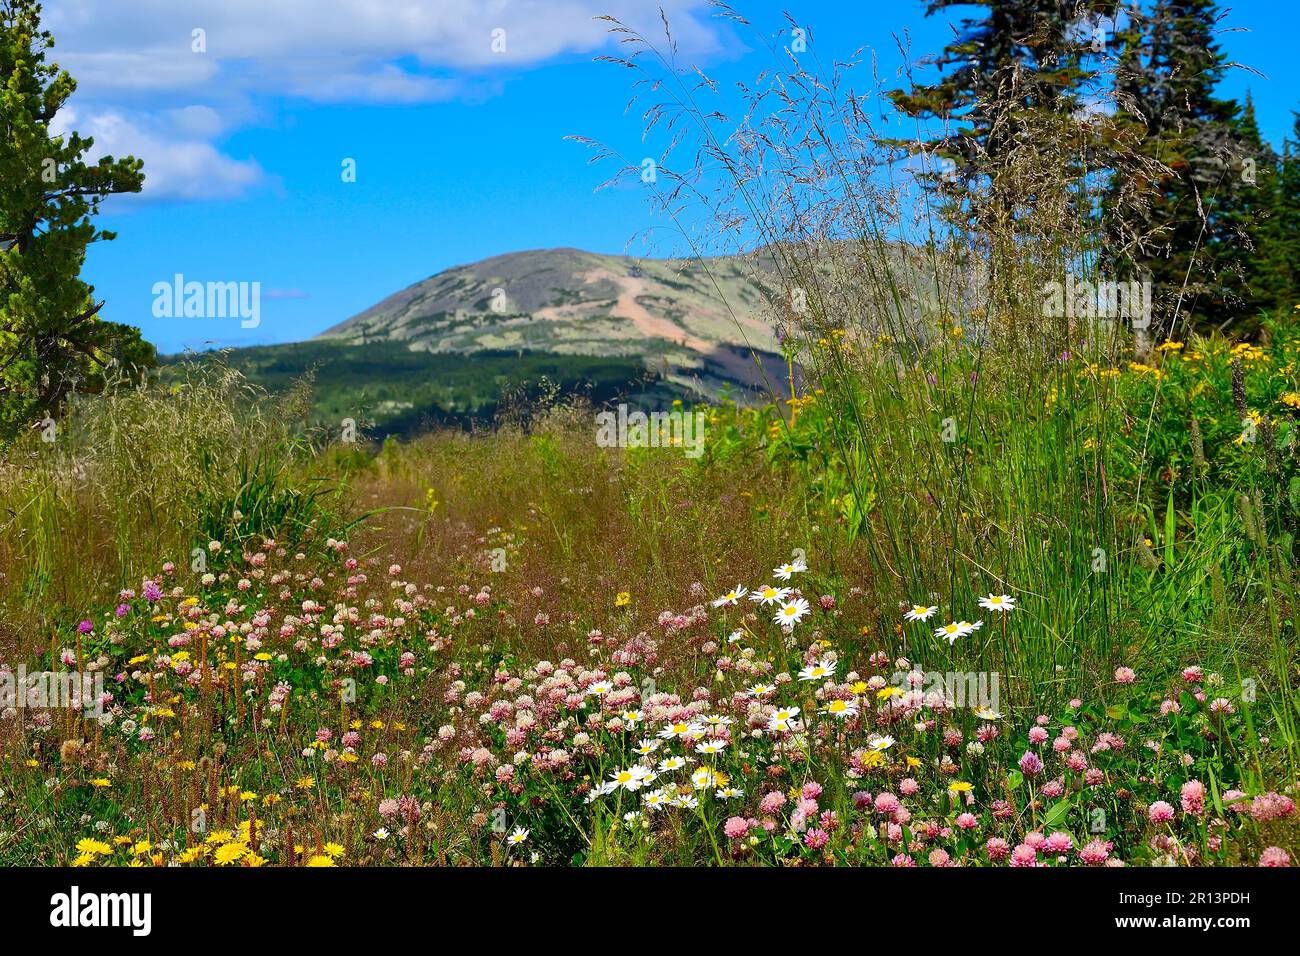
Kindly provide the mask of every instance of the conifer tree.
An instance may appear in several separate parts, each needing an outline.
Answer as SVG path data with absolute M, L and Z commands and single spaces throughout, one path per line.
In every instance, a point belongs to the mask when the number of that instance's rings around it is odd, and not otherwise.
M 104 196 L 141 190 L 143 179 L 140 160 L 107 156 L 91 164 L 84 159 L 94 142 L 75 133 L 53 135 L 50 125 L 77 86 L 70 75 L 45 59 L 54 38 L 40 27 L 41 5 L 33 0 L 0 0 L 0 441 L 53 411 L 78 383 L 96 381 L 115 360 L 149 363 L 153 348 L 140 340 L 138 330 L 101 321 L 92 288 L 79 277 L 89 243 L 113 238 L 112 233 L 96 229 L 92 221 Z

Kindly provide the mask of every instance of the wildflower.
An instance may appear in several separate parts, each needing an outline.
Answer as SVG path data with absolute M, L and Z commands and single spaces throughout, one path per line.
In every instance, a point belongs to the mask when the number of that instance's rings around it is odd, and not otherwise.
M 219 847 L 213 858 L 216 863 L 223 866 L 236 862 L 248 853 L 248 847 L 242 843 L 232 842 Z
M 697 753 L 704 755 L 710 755 L 720 753 L 724 751 L 726 747 L 726 742 L 717 739 L 703 741 L 697 745 L 695 749 Z
M 388 839 L 391 833 L 385 828 L 381 827 L 376 829 L 372 835 L 376 839 L 380 841 L 384 841 Z
M 612 683 L 608 681 L 597 681 L 590 685 L 586 691 L 586 695 L 602 696 L 614 689 Z
M 735 588 L 729 592 L 713 600 L 712 604 L 714 607 L 729 606 L 734 606 L 748 593 L 748 589 L 738 584 Z
M 874 751 L 879 753 L 889 749 L 895 742 L 895 738 L 888 735 L 873 735 L 868 738 L 867 745 Z
M 653 778 L 653 773 L 645 767 L 638 764 L 625 769 L 616 771 L 611 777 L 609 782 L 630 791 L 638 790 Z
M 715 785 L 716 781 L 715 775 L 713 771 L 707 768 L 700 768 L 691 775 L 691 780 L 696 789 L 706 789 Z
M 769 718 L 768 729 L 773 731 L 782 730 L 789 730 L 793 722 L 800 712 L 800 708 L 796 707 L 779 709 Z
M 80 854 L 103 855 L 109 855 L 112 851 L 111 846 L 105 842 L 91 838 L 85 838 L 76 843 L 76 849 Z
M 823 848 L 829 842 L 830 836 L 825 830 L 819 828 L 815 828 L 807 831 L 804 835 L 804 843 L 807 848 L 815 850 Z
M 1115 680 L 1121 684 L 1132 684 L 1135 680 L 1135 673 L 1132 668 L 1124 667 L 1120 667 L 1115 670 Z
M 1030 751 L 1026 751 L 1017 763 L 1025 776 L 1034 776 L 1041 772 L 1043 768 L 1042 761 L 1037 755 Z
M 681 768 L 686 765 L 686 759 L 679 756 L 675 756 L 661 760 L 658 766 L 659 772 L 670 772 Z
M 1148 811 L 1148 816 L 1152 823 L 1165 823 L 1173 820 L 1174 816 L 1174 810 L 1172 806 L 1164 801 L 1156 801 L 1149 806 Z
M 1183 812 L 1196 816 L 1200 816 L 1204 812 L 1205 786 L 1198 780 L 1193 779 L 1186 782 L 1181 786 L 1180 799 Z
M 938 606 L 930 606 L 914 605 L 904 615 L 905 620 L 912 622 L 923 622 L 929 619 L 938 610 Z
M 791 627 L 804 617 L 810 610 L 810 603 L 805 598 L 797 598 L 783 604 L 774 616 L 774 621 L 785 627 Z
M 631 597 L 629 592 L 623 591 L 617 594 L 615 602 L 615 607 L 622 607 L 626 606 L 630 603 Z
M 801 573 L 807 570 L 806 564 L 801 560 L 795 560 L 797 561 L 785 564 L 773 569 L 773 573 L 776 578 L 783 581 L 789 580 L 794 573 Z
M 1260 867 L 1289 867 L 1291 863 L 1289 854 L 1282 848 L 1275 846 L 1270 846 L 1263 851 L 1258 862 Z
M 334 860 L 328 856 L 323 854 L 318 854 L 310 857 L 305 866 L 319 868 L 335 866 Z
M 774 692 L 776 688 L 772 685 L 768 685 L 760 683 L 752 686 L 745 691 L 745 695 L 756 698 L 766 696 Z
M 749 823 L 745 818 L 737 816 L 729 817 L 724 826 L 724 832 L 728 839 L 737 840 L 742 838 L 747 835 L 750 827 Z
M 979 600 L 978 604 L 981 608 L 1003 612 L 1011 611 L 1016 609 L 1015 598 L 1008 595 L 998 595 L 991 594 Z
M 833 699 L 820 711 L 824 714 L 838 717 L 842 719 L 847 719 L 856 716 L 858 712 L 857 704 L 851 701 L 847 701 L 840 699 Z
M 750 600 L 766 605 L 770 605 L 779 602 L 784 602 L 791 592 L 791 588 L 777 588 L 767 585 L 761 588 L 756 589 L 749 594 Z
M 977 626 L 965 621 L 955 621 L 935 629 L 934 634 L 937 637 L 943 637 L 949 640 L 950 645 L 954 643 L 958 638 L 966 636 L 973 632 Z
M 798 676 L 799 680 L 806 681 L 827 679 L 834 676 L 836 665 L 834 661 L 824 657 L 819 661 L 800 670 Z
M 526 841 L 529 835 L 530 830 L 521 827 L 517 827 L 507 836 L 507 842 L 511 845 L 519 845 Z
M 703 726 L 695 722 L 676 721 L 667 723 L 657 735 L 662 739 L 685 738 L 695 738 L 703 736 Z

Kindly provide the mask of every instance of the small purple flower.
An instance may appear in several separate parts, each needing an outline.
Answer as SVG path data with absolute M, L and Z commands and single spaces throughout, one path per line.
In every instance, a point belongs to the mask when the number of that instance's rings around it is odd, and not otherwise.
M 130 608 L 128 604 L 123 603 L 118 605 L 115 612 L 117 617 L 122 618 L 126 616 L 130 613 Z
M 1043 764 L 1040 758 L 1034 752 L 1026 751 L 1019 761 L 1019 765 L 1023 773 L 1027 776 L 1034 776 L 1041 772 L 1043 768 Z
M 145 599 L 154 604 L 162 598 L 162 592 L 159 586 L 154 581 L 147 581 L 144 586 L 143 592 Z
M 90 633 L 93 629 L 94 625 L 90 620 L 82 620 L 78 626 L 78 632 L 82 634 Z

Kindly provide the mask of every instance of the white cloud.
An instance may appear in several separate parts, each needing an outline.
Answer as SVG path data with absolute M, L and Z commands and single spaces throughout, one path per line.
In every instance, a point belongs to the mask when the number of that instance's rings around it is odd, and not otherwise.
M 661 0 L 660 5 L 639 0 L 274 0 L 114 0 L 65 0 L 46 17 L 59 42 L 60 57 L 69 68 L 78 68 L 97 90 L 188 90 L 214 79 L 234 81 L 241 89 L 299 95 L 322 76 L 322 61 L 341 61 L 371 83 L 333 85 L 329 92 L 340 100 L 371 99 L 388 90 L 397 102 L 407 102 L 416 93 L 433 99 L 448 93 L 444 85 L 427 82 L 427 72 L 480 72 L 531 65 L 561 55 L 616 47 L 609 23 L 595 20 L 597 15 L 612 14 L 657 39 L 663 34 L 657 7 L 663 6 L 682 54 L 701 55 L 717 51 L 720 41 L 702 11 L 704 0 Z M 194 30 L 204 31 L 205 52 L 192 51 Z M 256 70 L 235 69 L 253 63 Z
M 255 161 L 232 158 L 219 148 L 220 137 L 258 114 L 264 97 L 288 97 L 320 103 L 415 103 L 478 95 L 497 89 L 506 75 L 559 56 L 623 49 L 596 15 L 613 14 L 660 43 L 663 38 L 658 6 L 665 8 L 681 55 L 699 59 L 719 50 L 720 40 L 698 0 L 374 0 L 61 0 L 46 5 L 45 24 L 56 36 L 55 59 L 78 79 L 79 130 L 96 137 L 96 153 L 133 154 L 146 160 L 145 196 L 157 199 L 195 199 L 237 195 L 265 179 Z M 202 30 L 204 51 L 195 50 L 194 31 Z
M 193 106 L 156 114 L 131 115 L 115 110 L 81 112 L 65 107 L 51 125 L 56 134 L 74 128 L 84 136 L 94 137 L 92 157 L 133 155 L 144 160 L 145 181 L 144 196 L 157 200 L 191 200 L 236 197 L 264 178 L 264 172 L 254 160 L 237 160 L 222 153 L 206 139 L 216 128 L 215 112 L 204 106 Z

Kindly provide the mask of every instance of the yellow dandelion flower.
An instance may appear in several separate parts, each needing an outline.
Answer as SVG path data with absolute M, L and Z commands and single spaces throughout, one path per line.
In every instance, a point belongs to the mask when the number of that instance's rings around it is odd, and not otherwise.
M 231 842 L 222 846 L 215 852 L 214 859 L 218 865 L 224 866 L 238 861 L 248 852 L 248 848 L 244 844 Z
M 615 607 L 622 607 L 628 605 L 631 599 L 630 592 L 622 591 L 617 594 L 615 602 Z
M 343 846 L 334 842 L 328 842 L 323 845 L 323 852 L 333 859 L 337 859 L 341 857 L 345 854 L 345 850 Z
M 309 867 L 332 867 L 336 864 L 330 857 L 322 854 L 318 854 L 310 857 L 306 864 Z
M 106 842 L 91 838 L 84 838 L 76 844 L 76 848 L 79 854 L 104 855 L 111 853 L 111 847 Z

